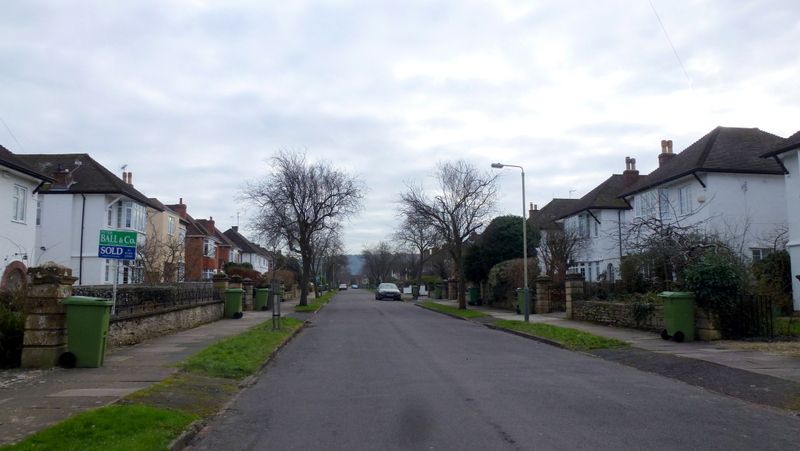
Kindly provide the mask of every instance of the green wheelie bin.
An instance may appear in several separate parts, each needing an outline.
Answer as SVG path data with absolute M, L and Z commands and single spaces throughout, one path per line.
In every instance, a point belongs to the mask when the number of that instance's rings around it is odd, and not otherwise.
M 472 287 L 468 289 L 468 293 L 469 297 L 468 302 L 469 305 L 475 306 L 479 305 L 479 291 L 477 287 Z
M 267 302 L 269 291 L 269 289 L 263 288 L 256 289 L 256 294 L 254 302 L 254 310 L 258 311 L 263 310 L 267 310 Z
M 435 286 L 434 293 L 434 298 L 437 299 L 442 299 L 443 297 L 443 285 L 439 283 L 438 282 Z
M 224 295 L 224 318 L 237 319 L 243 317 L 242 308 L 242 301 L 244 290 L 240 288 L 230 288 L 225 290 Z
M 665 328 L 661 333 L 661 337 L 666 340 L 672 339 L 677 342 L 690 341 L 694 341 L 695 337 L 695 297 L 693 292 L 663 292 L 658 295 L 663 301 Z
M 59 302 L 67 307 L 67 332 L 68 350 L 73 356 L 65 356 L 63 366 L 74 366 L 88 368 L 96 368 L 102 366 L 106 349 L 107 339 L 112 301 L 100 298 L 81 296 L 70 296 Z

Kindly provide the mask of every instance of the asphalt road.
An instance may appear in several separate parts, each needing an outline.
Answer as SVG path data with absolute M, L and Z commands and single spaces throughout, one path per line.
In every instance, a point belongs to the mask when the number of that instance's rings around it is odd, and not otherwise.
M 411 450 L 624 449 L 713 449 L 736 450 L 795 449 L 800 440 L 800 417 L 726 397 L 670 379 L 579 353 L 567 351 L 397 302 L 375 301 L 367 290 L 349 290 L 341 293 L 269 364 L 257 383 L 242 393 L 230 410 L 214 420 L 190 447 L 199 450 L 239 449 L 312 450 Z

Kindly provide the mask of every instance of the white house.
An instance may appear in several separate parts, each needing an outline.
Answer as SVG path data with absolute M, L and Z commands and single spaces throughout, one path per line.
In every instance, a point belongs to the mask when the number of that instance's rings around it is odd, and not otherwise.
M 233 226 L 222 234 L 226 237 L 240 249 L 240 261 L 243 263 L 250 263 L 255 271 L 262 273 L 268 272 L 269 267 L 268 251 L 247 239 L 238 230 L 238 226 Z
M 800 131 L 776 145 L 775 149 L 765 153 L 762 157 L 771 159 L 783 167 L 785 174 L 785 197 L 788 227 L 788 241 L 787 248 L 790 255 L 792 279 L 793 303 L 793 311 L 800 311 L 800 263 Z
M 636 183 L 640 177 L 635 167 L 635 160 L 626 156 L 626 169 L 623 174 L 614 174 L 569 207 L 563 210 L 557 220 L 562 221 L 566 230 L 571 231 L 574 236 L 580 240 L 575 261 L 569 270 L 583 274 L 586 281 L 615 280 L 620 276 L 619 266 L 625 251 L 623 225 L 627 219 L 627 212 L 631 210 L 630 204 L 619 196 L 624 189 Z
M 633 206 L 626 221 L 629 226 L 634 220 L 657 219 L 665 223 L 679 223 L 685 226 L 695 226 L 707 233 L 717 235 L 748 258 L 756 261 L 771 250 L 776 236 L 787 228 L 786 197 L 784 189 L 784 170 L 776 161 L 759 158 L 764 152 L 775 147 L 782 138 L 755 128 L 739 128 L 717 127 L 678 154 L 672 153 L 672 141 L 662 141 L 662 152 L 659 156 L 659 168 L 622 191 L 621 197 Z
M 0 289 L 15 289 L 23 287 L 27 269 L 37 258 L 36 235 L 37 190 L 44 182 L 52 182 L 52 179 L 38 172 L 4 147 L 0 145 L 0 198 L 9 199 L 5 207 L 0 210 L 0 275 Z
M 146 207 L 161 209 L 133 187 L 131 173 L 123 173 L 124 181 L 109 171 L 86 154 L 30 154 L 18 156 L 22 161 L 41 173 L 51 175 L 54 181 L 50 186 L 43 187 L 39 193 L 39 205 L 40 211 L 36 244 L 37 251 L 35 265 L 51 261 L 71 268 L 78 285 L 108 284 L 113 282 L 114 261 L 98 258 L 99 234 L 101 229 L 133 230 L 138 232 L 140 243 L 145 239 L 146 227 Z M 142 279 L 141 265 L 135 261 L 120 263 L 119 283 L 136 283 Z
M 545 256 L 547 244 L 550 234 L 563 232 L 563 223 L 556 222 L 557 218 L 561 217 L 564 212 L 569 210 L 580 200 L 574 199 L 554 198 L 540 209 L 535 205 L 532 204 L 529 210 L 528 222 L 532 225 L 539 231 L 540 235 L 539 247 L 537 249 L 537 257 L 539 265 L 543 273 L 554 276 L 558 269 L 548 267 Z

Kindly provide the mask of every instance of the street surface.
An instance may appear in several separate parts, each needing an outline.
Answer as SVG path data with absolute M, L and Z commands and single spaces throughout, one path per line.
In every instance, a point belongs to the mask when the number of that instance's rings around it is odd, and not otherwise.
M 374 300 L 373 293 L 362 289 L 342 291 L 267 367 L 257 383 L 245 390 L 228 411 L 213 421 L 190 447 L 197 450 L 293 450 L 412 450 L 643 449 L 713 449 L 736 450 L 795 449 L 800 441 L 800 419 L 784 412 L 749 404 L 676 381 L 579 353 L 575 353 L 421 309 L 407 303 Z

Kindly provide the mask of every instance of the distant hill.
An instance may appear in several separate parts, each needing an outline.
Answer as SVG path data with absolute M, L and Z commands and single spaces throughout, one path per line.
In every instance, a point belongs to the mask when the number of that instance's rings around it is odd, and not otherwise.
M 348 272 L 352 275 L 362 275 L 362 270 L 364 263 L 362 255 L 346 255 L 347 261 Z

